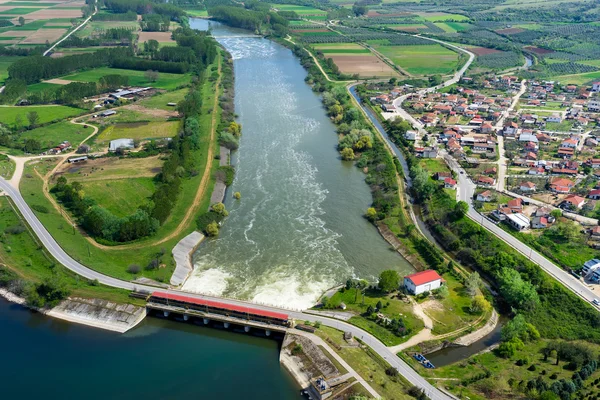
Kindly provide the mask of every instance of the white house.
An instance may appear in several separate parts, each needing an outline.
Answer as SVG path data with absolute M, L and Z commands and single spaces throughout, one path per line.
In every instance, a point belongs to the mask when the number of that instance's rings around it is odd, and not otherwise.
M 488 202 L 492 201 L 492 192 L 488 190 L 478 194 L 476 198 L 477 201 Z
M 520 183 L 520 190 L 524 192 L 531 192 L 536 190 L 536 184 L 528 181 L 527 181 Z
M 582 275 L 585 276 L 592 272 L 593 272 L 598 269 L 599 266 L 600 268 L 600 260 L 596 259 L 592 259 L 584 263 L 582 271 Z
M 592 87 L 592 91 L 597 92 L 599 92 L 600 90 L 600 82 L 593 82 Z
M 560 123 L 562 122 L 562 118 L 561 114 L 557 113 L 553 113 L 553 114 L 547 117 L 546 121 L 552 123 Z
M 590 100 L 587 105 L 588 109 L 588 111 L 595 112 L 596 112 L 600 111 L 600 101 L 598 100 Z
M 415 141 L 417 137 L 417 132 L 412 130 L 408 130 L 405 134 L 405 139 Z
M 110 141 L 109 146 L 109 151 L 113 152 L 120 148 L 125 149 L 130 149 L 134 148 L 134 140 L 132 139 L 118 139 Z
M 409 275 L 404 277 L 404 286 L 410 294 L 417 295 L 429 291 L 435 290 L 442 286 L 443 282 L 442 278 L 436 271 L 432 270 L 424 271 Z
M 512 214 L 507 214 L 506 216 L 506 220 L 505 220 L 509 225 L 515 229 L 520 231 L 529 228 L 531 223 L 529 218 L 524 215 L 524 214 L 519 213 L 516 213 Z

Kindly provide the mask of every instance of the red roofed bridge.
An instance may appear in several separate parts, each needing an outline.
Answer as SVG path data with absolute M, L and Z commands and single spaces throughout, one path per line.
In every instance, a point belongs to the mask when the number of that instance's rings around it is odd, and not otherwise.
M 267 336 L 270 336 L 272 330 L 285 332 L 287 328 L 292 327 L 292 322 L 287 314 L 263 309 L 254 308 L 239 304 L 234 304 L 211 300 L 191 297 L 177 294 L 162 292 L 154 292 L 147 300 L 147 309 L 162 311 L 164 316 L 167 317 L 172 313 L 182 314 L 184 320 L 188 320 L 190 316 L 201 318 L 206 326 L 212 321 L 221 321 L 226 329 L 232 324 L 244 326 L 244 331 L 249 332 L 251 327 L 264 329 Z

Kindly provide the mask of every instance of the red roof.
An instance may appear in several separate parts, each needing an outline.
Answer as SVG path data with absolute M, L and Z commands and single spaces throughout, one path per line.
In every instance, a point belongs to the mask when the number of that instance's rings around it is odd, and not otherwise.
M 410 275 L 406 276 L 405 278 L 410 280 L 416 286 L 422 285 L 428 283 L 438 280 L 442 279 L 440 275 L 436 271 L 432 270 L 428 270 L 420 272 Z
M 162 292 L 153 292 L 152 296 L 169 300 L 172 300 L 184 302 L 192 304 L 203 305 L 216 308 L 233 311 L 280 319 L 284 320 L 288 320 L 289 318 L 287 314 L 269 311 L 243 306 L 208 300 L 196 298 L 180 295 Z

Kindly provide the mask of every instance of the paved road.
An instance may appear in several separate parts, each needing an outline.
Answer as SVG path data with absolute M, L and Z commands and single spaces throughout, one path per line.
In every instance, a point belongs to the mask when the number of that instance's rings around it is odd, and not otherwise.
M 502 229 L 493 222 L 476 211 L 473 206 L 473 196 L 476 186 L 471 180 L 464 169 L 452 158 L 448 156 L 446 161 L 453 171 L 457 172 L 459 186 L 457 195 L 458 199 L 469 203 L 469 210 L 467 214 L 470 218 L 538 265 L 545 271 L 574 293 L 583 299 L 590 302 L 595 299 L 600 297 L 600 293 L 597 293 L 591 288 L 553 263 L 533 249 Z
M 70 32 L 64 37 L 55 43 L 48 49 L 43 53 L 43 56 L 47 56 L 54 48 L 67 39 L 74 33 L 87 24 L 91 19 L 97 12 L 97 0 L 96 1 L 94 7 L 94 12 L 78 26 Z
M 252 307 L 252 308 L 273 311 L 286 312 L 293 318 L 299 320 L 319 321 L 324 325 L 346 331 L 352 332 L 355 337 L 362 338 L 376 352 L 398 370 L 400 374 L 412 384 L 422 388 L 432 400 L 446 400 L 451 398 L 430 384 L 413 370 L 410 366 L 400 359 L 376 338 L 361 329 L 342 321 L 338 321 L 321 316 L 304 313 L 300 311 L 293 311 L 236 300 L 219 298 L 184 292 L 188 296 L 196 298 L 216 300 L 229 304 Z M 158 288 L 152 286 L 137 284 L 108 276 L 87 267 L 73 259 L 63 250 L 38 219 L 22 197 L 19 191 L 2 178 L 0 178 L 0 187 L 13 201 L 25 219 L 44 246 L 58 262 L 70 270 L 88 279 L 97 281 L 108 286 L 130 290 L 145 290 L 151 292 Z M 182 294 L 179 290 L 161 290 L 169 293 Z

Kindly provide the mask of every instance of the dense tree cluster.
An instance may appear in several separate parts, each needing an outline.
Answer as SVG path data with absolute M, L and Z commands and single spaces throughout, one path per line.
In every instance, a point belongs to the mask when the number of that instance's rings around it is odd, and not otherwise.
M 249 3 L 247 7 L 255 7 L 255 9 L 231 6 L 218 6 L 210 8 L 210 14 L 214 19 L 222 21 L 229 25 L 262 33 L 274 33 L 282 37 L 287 32 L 288 20 L 284 17 L 275 12 L 268 11 L 260 7 L 254 6 L 254 3 Z

